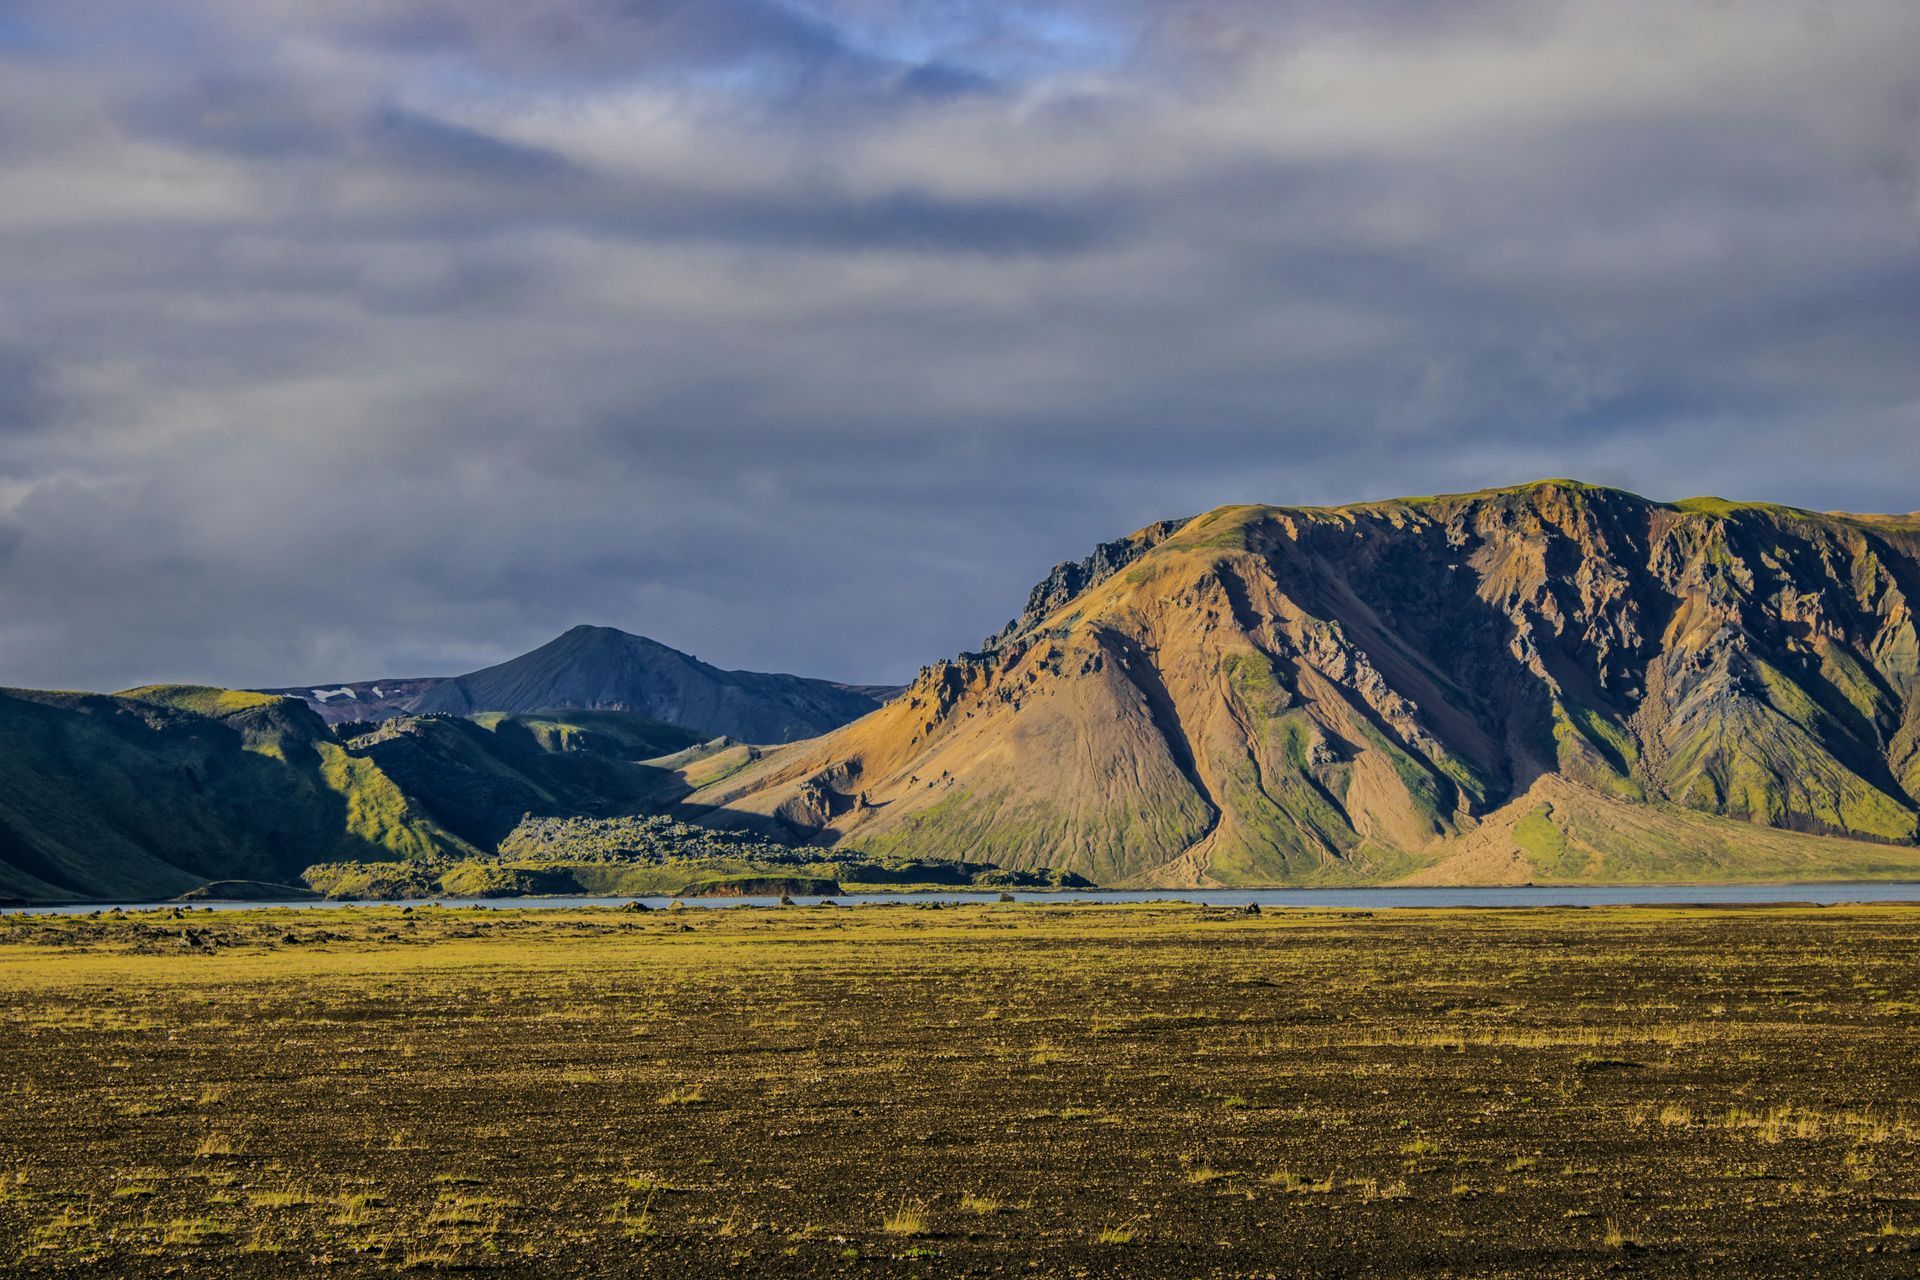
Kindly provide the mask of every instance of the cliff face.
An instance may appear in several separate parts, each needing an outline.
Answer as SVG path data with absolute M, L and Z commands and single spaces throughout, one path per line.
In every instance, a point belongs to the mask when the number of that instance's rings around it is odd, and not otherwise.
M 1071 869 L 1108 884 L 1354 882 L 1411 876 L 1477 879 L 1731 878 L 1820 872 L 1890 874 L 1913 870 L 1920 771 L 1920 655 L 1909 602 L 1920 587 L 1920 519 L 1829 515 L 1706 499 L 1668 505 L 1563 480 L 1510 490 L 1319 509 L 1227 507 L 1105 547 L 1090 561 L 1057 570 L 987 653 L 931 666 L 891 705 L 821 738 L 786 747 L 693 796 L 715 822 L 770 825 L 813 840 Z

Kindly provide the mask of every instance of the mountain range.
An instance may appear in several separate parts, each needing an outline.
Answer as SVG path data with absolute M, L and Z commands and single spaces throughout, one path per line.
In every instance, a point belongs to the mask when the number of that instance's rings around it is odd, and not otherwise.
M 727 736 L 743 742 L 782 743 L 823 733 L 869 712 L 899 690 L 885 686 L 853 686 L 791 675 L 722 670 L 653 640 L 609 627 L 576 626 L 545 645 L 501 664 L 459 676 L 374 680 L 261 690 L 303 700 L 330 724 L 420 714 L 526 713 L 555 709 L 614 710 L 691 728 L 707 736 Z
M 1829 514 L 1707 498 L 1667 503 L 1563 479 L 1506 489 L 1325 508 L 1233 506 L 1151 526 L 1056 570 L 1032 591 L 1027 609 L 977 651 L 930 665 L 886 707 L 816 739 L 784 746 L 715 780 L 689 771 L 683 804 L 712 824 L 754 826 L 801 841 L 1064 868 L 1108 885 L 1730 879 L 1913 875 L 1920 776 L 1920 659 L 1911 604 L 1920 588 L 1920 517 Z
M 496 859 L 529 817 L 547 822 L 541 856 L 563 858 L 567 819 L 656 814 L 693 849 L 686 821 L 896 865 L 931 861 L 1114 886 L 1920 878 L 1920 655 L 1911 603 L 1920 591 L 1920 516 L 1849 515 L 1705 498 L 1668 503 L 1564 479 L 1506 489 L 1319 508 L 1236 505 L 1152 525 L 1054 569 L 982 648 L 928 665 L 904 691 L 717 669 L 653 641 L 606 628 L 578 627 L 528 655 L 466 676 L 250 692 L 162 684 L 108 695 L 0 689 L 0 895 L 29 899 L 167 896 L 223 879 L 291 883 L 312 866 Z

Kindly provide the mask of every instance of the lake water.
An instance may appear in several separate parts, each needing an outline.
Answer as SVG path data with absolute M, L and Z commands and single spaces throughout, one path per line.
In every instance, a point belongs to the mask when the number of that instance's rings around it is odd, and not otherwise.
M 1014 892 L 1018 901 L 1051 904 L 1173 902 L 1239 907 L 1375 910 L 1401 908 L 1594 906 L 1623 905 L 1920 902 L 1920 881 L 1720 885 L 1542 886 L 1430 888 L 1276 889 Z M 532 897 L 484 899 L 445 898 L 432 900 L 447 908 L 544 908 L 621 907 L 634 900 L 660 909 L 677 900 L 664 897 Z M 833 900 L 844 906 L 869 906 L 995 902 L 998 891 L 849 894 Z M 345 903 L 311 900 L 294 902 L 205 902 L 191 904 L 194 909 L 331 908 L 383 905 L 426 906 L 426 902 Z M 68 905 L 4 908 L 11 912 L 81 914 L 120 907 L 131 912 L 176 904 L 133 903 Z M 679 899 L 690 909 L 778 905 L 775 897 Z M 796 905 L 811 906 L 822 900 L 797 897 Z

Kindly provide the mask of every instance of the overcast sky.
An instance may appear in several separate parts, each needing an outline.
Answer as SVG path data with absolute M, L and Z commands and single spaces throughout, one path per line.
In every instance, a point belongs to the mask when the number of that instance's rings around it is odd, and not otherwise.
M 164 678 L 244 685 L 461 671 L 521 651 L 580 621 L 626 627 L 731 666 L 892 681 L 997 629 L 1051 564 L 1152 520 L 1236 501 L 1319 503 L 1573 475 L 1667 498 L 1705 492 L 1859 510 L 1920 509 L 1920 6 L 1909 0 L 1471 4 L 951 0 L 11 0 L 0 7 L 0 684 L 108 689 Z

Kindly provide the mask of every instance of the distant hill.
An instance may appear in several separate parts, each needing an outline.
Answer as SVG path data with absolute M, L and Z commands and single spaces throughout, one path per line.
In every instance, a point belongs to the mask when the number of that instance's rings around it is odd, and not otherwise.
M 468 858 L 489 852 L 523 814 L 625 813 L 669 775 L 639 760 L 694 747 L 699 734 L 622 713 L 494 714 L 474 721 L 412 717 L 366 726 L 343 742 L 299 699 L 189 686 L 153 686 L 110 695 L 0 689 L 0 897 L 36 899 L 168 897 L 220 879 L 297 884 L 302 871 L 315 863 Z
M 1230 507 L 1148 528 L 1055 570 L 985 651 L 934 664 L 885 708 L 816 740 L 785 746 L 717 773 L 717 756 L 687 774 L 688 805 L 714 824 L 751 826 L 826 845 L 1062 868 L 1110 885 L 1734 879 L 1920 875 L 1920 657 L 1911 602 L 1920 596 L 1920 517 L 1830 515 L 1708 498 L 1668 504 L 1567 480 L 1508 489 L 1327 508 Z
M 480 712 L 526 713 L 554 709 L 615 710 L 685 727 L 707 737 L 726 736 L 743 742 L 782 743 L 821 734 L 870 712 L 898 690 L 883 686 L 853 686 L 789 675 L 723 670 L 647 638 L 604 627 L 577 626 L 545 645 L 507 662 L 462 676 L 366 681 L 265 691 L 300 698 L 329 722 L 382 719 L 398 715 L 439 713 L 464 716 Z

